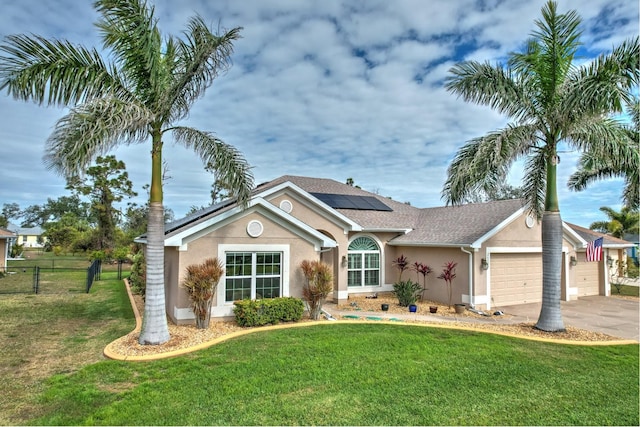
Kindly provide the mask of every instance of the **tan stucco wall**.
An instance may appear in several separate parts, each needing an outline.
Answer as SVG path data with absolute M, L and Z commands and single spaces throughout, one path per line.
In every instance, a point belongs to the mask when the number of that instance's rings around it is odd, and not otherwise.
M 289 293 L 282 296 L 291 296 L 300 297 L 304 278 L 299 266 L 304 259 L 313 260 L 319 259 L 320 256 L 312 244 L 261 214 L 256 212 L 243 216 L 237 220 L 225 226 L 210 232 L 190 242 L 183 248 L 168 247 L 165 251 L 165 261 L 167 265 L 165 277 L 168 296 L 167 311 L 172 321 L 176 323 L 189 323 L 193 320 L 179 320 L 175 314 L 176 310 L 187 309 L 190 304 L 188 296 L 184 290 L 180 288 L 179 284 L 185 276 L 187 266 L 200 263 L 206 258 L 219 256 L 219 244 L 242 246 L 288 245 L 290 255 L 288 275 Z M 263 224 L 264 230 L 262 235 L 256 238 L 247 235 L 246 226 L 252 220 L 258 220 Z M 224 296 L 224 276 L 220 282 L 217 290 L 218 294 Z M 227 313 L 231 304 L 225 304 Z M 214 317 L 216 312 L 215 307 L 219 297 L 214 304 Z
M 393 283 L 399 280 L 399 270 L 391 263 L 401 255 L 406 256 L 411 266 L 418 261 L 431 267 L 433 272 L 426 276 L 426 290 L 423 295 L 425 299 L 444 303 L 448 303 L 448 289 L 445 281 L 437 278 L 442 272 L 445 263 L 452 261 L 457 262 L 456 271 L 456 277 L 452 283 L 452 304 L 462 303 L 462 294 L 468 294 L 469 278 L 468 256 L 458 248 L 434 248 L 412 247 L 391 247 L 394 255 L 387 260 L 387 283 Z M 403 273 L 402 280 L 410 279 L 423 285 L 423 277 L 410 268 Z
M 497 234 L 488 239 L 482 247 L 541 247 L 541 228 L 540 223 L 535 222 L 532 228 L 527 227 L 525 222 L 526 214 L 522 214 L 511 222 L 502 230 Z
M 4 272 L 4 270 L 6 267 L 7 245 L 7 240 L 5 239 L 0 239 L 0 271 Z

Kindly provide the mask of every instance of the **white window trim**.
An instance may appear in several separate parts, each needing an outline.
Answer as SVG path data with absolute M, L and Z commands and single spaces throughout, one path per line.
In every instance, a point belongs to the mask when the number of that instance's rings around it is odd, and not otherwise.
M 256 245 L 246 244 L 242 245 L 228 244 L 220 244 L 218 247 L 218 259 L 225 260 L 227 252 L 282 252 L 281 265 L 282 297 L 286 297 L 290 296 L 289 281 L 290 249 L 290 245 Z M 221 277 L 217 291 L 217 307 L 233 307 L 233 302 L 225 302 L 225 291 L 226 273 Z
M 385 283 L 385 270 L 384 272 L 385 260 L 384 251 L 382 242 L 378 239 L 376 235 L 371 234 L 367 233 L 358 233 L 353 236 L 348 240 L 347 247 L 347 256 L 349 252 L 348 248 L 353 241 L 361 237 L 365 237 L 370 239 L 374 241 L 377 245 L 379 249 L 380 260 L 379 275 L 380 273 L 379 281 L 379 285 L 373 286 L 349 286 L 347 282 L 347 287 L 350 293 L 357 293 L 359 292 L 380 289 Z

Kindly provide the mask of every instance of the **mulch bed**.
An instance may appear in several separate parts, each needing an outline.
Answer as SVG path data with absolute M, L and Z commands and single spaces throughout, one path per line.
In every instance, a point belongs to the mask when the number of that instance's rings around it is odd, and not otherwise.
M 468 310 L 461 314 L 457 314 L 453 308 L 433 301 L 419 301 L 417 314 L 427 314 L 449 318 L 445 325 L 456 327 L 463 327 L 518 336 L 582 342 L 612 341 L 621 339 L 609 335 L 575 328 L 567 327 L 565 332 L 549 333 L 535 329 L 533 323 L 507 324 L 492 322 L 485 316 L 474 313 Z M 138 343 L 139 331 L 134 331 L 110 344 L 110 349 L 124 356 L 139 356 L 154 355 L 191 347 L 208 342 L 225 335 L 248 328 L 238 326 L 235 322 L 212 321 L 208 329 L 198 329 L 193 325 L 184 325 L 180 326 L 169 323 L 170 341 L 161 345 L 142 345 Z M 347 303 L 336 306 L 341 311 L 352 311 L 355 316 L 360 312 L 407 314 L 409 308 L 399 306 L 397 299 L 388 294 L 382 294 L 376 298 L 356 297 L 351 297 Z M 134 294 L 134 300 L 141 315 L 144 311 L 144 303 L 140 296 Z M 436 322 L 402 319 L 403 323 L 435 324 Z M 428 313 L 431 305 L 438 306 L 437 314 Z M 389 311 L 383 312 L 381 307 L 383 303 L 389 304 Z M 363 315 L 352 321 L 370 320 Z M 473 318 L 489 320 L 486 322 L 472 322 Z M 493 317 L 508 318 L 508 315 L 498 316 Z M 349 318 L 342 318 L 338 320 L 349 320 Z M 308 318 L 302 321 L 311 322 Z M 444 325 L 440 320 L 439 325 Z

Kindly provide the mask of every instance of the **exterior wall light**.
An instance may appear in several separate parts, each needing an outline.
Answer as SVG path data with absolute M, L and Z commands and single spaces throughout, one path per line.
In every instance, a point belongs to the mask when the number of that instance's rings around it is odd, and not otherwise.
M 575 256 L 571 256 L 570 259 L 570 265 L 572 266 L 576 266 L 577 264 L 577 258 Z
M 613 265 L 613 258 L 611 256 L 607 256 L 606 263 L 607 261 L 607 265 L 610 269 Z
M 343 255 L 342 258 L 341 263 L 342 267 L 347 267 L 347 257 Z
M 482 258 L 481 261 L 481 269 L 484 270 L 488 270 L 489 266 L 488 261 L 484 258 Z

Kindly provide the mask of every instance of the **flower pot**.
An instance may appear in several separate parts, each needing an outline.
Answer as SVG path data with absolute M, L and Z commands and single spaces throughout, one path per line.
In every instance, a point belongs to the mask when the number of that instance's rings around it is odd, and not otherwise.
M 384 303 L 380 305 L 382 306 L 381 307 L 382 311 L 388 311 L 389 307 L 389 304 Z
M 455 307 L 455 311 L 457 314 L 461 314 L 464 313 L 466 309 L 466 305 L 464 304 L 455 304 L 454 309 Z
M 436 313 L 438 309 L 438 306 L 431 306 L 429 307 L 430 313 Z
M 409 307 L 409 311 L 413 313 L 417 312 L 417 305 L 413 304 L 410 304 Z

